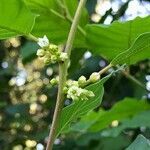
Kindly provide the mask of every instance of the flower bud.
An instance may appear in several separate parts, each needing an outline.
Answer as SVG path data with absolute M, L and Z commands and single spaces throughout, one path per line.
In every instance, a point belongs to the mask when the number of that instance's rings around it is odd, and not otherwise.
M 78 80 L 78 84 L 81 85 L 85 84 L 86 82 L 86 80 L 85 76 L 81 76 Z
M 70 79 L 68 80 L 67 80 L 66 84 L 68 87 L 72 85 L 72 80 Z
M 89 79 L 90 81 L 94 83 L 95 82 L 99 80 L 100 78 L 100 77 L 99 73 L 95 72 L 93 73 L 92 73 Z
M 82 89 L 82 91 L 81 91 L 79 96 L 81 99 L 82 100 L 87 100 L 95 95 L 94 94 L 93 92 L 86 89 Z
M 78 88 L 78 82 L 76 81 L 72 81 L 72 86 L 77 86 Z
M 45 55 L 45 51 L 42 49 L 38 49 L 37 52 L 37 56 L 42 57 Z
M 76 81 L 74 81 L 70 79 L 70 80 L 67 81 L 66 85 L 69 87 L 73 86 L 77 86 L 78 88 L 78 82 Z
M 58 46 L 53 44 L 50 44 L 49 47 L 49 51 L 53 52 L 57 52 L 58 50 Z
M 56 62 L 58 58 L 57 59 L 56 55 L 52 55 L 51 57 L 51 61 L 52 63 L 56 63 Z
M 50 80 L 50 82 L 53 86 L 54 85 L 58 84 L 58 80 L 55 78 L 54 78 Z
M 69 88 L 65 87 L 64 86 L 63 91 L 66 95 L 68 91 L 68 89 Z
M 43 59 L 45 64 L 47 64 L 51 63 L 51 59 L 48 57 L 44 57 Z
M 88 97 L 94 97 L 95 95 L 92 91 L 88 91 L 87 94 Z
M 69 58 L 68 57 L 67 53 L 63 53 L 63 51 L 60 55 L 60 57 L 59 57 L 61 61 L 64 61 Z

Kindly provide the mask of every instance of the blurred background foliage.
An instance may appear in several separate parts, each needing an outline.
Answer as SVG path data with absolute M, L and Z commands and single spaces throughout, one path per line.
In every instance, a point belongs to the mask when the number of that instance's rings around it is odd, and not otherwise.
M 56 97 L 57 87 L 53 87 L 49 84 L 49 80 L 58 75 L 58 70 L 57 65 L 44 66 L 42 62 L 36 56 L 36 50 L 38 49 L 38 45 L 34 42 L 30 42 L 23 37 L 0 40 L 0 125 L 0 150 L 43 150 L 46 144 L 49 130 L 49 126 L 52 120 Z M 55 142 L 54 149 L 59 150 L 78 150 L 82 149 L 93 150 L 121 150 L 128 146 L 135 138 L 139 133 L 143 134 L 145 137 L 150 138 L 150 121 L 149 117 L 150 113 L 150 106 L 144 103 L 143 99 L 149 103 L 150 95 L 150 60 L 145 60 L 129 67 L 131 74 L 145 85 L 147 89 L 143 89 L 127 78 L 122 74 L 116 74 L 116 76 L 109 79 L 105 85 L 105 92 L 102 104 L 99 108 L 82 117 L 78 122 L 73 124 L 72 128 L 67 131 L 58 138 Z M 109 24 L 116 20 L 126 21 L 127 20 L 133 19 L 137 16 L 143 17 L 150 14 L 150 0 L 88 0 L 87 5 L 88 15 L 85 10 L 84 16 L 85 20 L 80 23 L 81 26 L 88 22 L 99 24 L 100 23 Z M 80 40 L 82 37 L 80 31 L 77 35 L 76 46 L 73 50 L 71 58 L 72 62 L 69 71 L 69 78 L 76 79 L 82 75 L 88 77 L 93 71 L 98 71 L 106 66 L 108 62 L 101 56 L 91 53 L 91 50 L 84 48 L 84 40 Z M 60 43 L 66 39 L 70 25 L 69 19 L 61 24 L 52 24 L 50 18 L 48 25 L 45 23 L 47 33 L 51 41 L 55 43 Z M 68 4 L 72 17 L 76 7 Z M 67 100 L 65 102 L 65 106 L 69 105 L 71 101 Z M 49 24 L 55 28 L 49 31 Z M 40 12 L 36 11 L 38 13 L 47 14 L 44 10 Z M 32 32 L 36 34 L 36 26 Z M 79 41 L 83 41 L 83 43 L 78 44 Z M 40 35 L 43 36 L 42 30 Z

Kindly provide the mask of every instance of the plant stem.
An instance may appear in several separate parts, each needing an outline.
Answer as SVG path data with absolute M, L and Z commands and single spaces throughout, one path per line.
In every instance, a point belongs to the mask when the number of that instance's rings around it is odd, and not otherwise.
M 108 65 L 98 72 L 99 74 L 100 75 L 101 75 L 107 72 L 112 66 L 112 64 L 110 64 Z M 92 83 L 94 83 L 90 81 L 92 80 L 88 79 L 85 84 L 84 83 L 81 87 L 83 88 L 87 86 Z
M 110 64 L 104 68 L 103 69 L 99 71 L 100 76 L 101 75 L 110 69 L 110 68 L 114 65 Z
M 46 150 L 52 150 L 53 145 L 55 138 L 56 131 L 58 126 L 59 120 L 60 115 L 63 107 L 63 103 L 64 99 L 63 89 L 65 82 L 63 82 L 67 79 L 65 79 L 66 77 L 63 72 L 64 68 L 63 70 L 63 64 L 60 64 L 59 67 L 59 82 L 58 91 L 56 104 L 54 113 L 53 117 L 53 121 L 51 126 L 51 130 L 50 131 L 47 145 Z
M 86 33 L 83 28 L 79 25 L 77 26 L 79 27 L 77 27 L 81 34 L 84 36 L 86 35 Z M 66 16 L 66 19 L 70 22 L 72 23 L 73 21 L 71 20 L 73 19 Z
M 126 71 L 122 71 L 123 75 L 125 75 L 125 76 L 136 84 L 140 86 L 142 88 L 146 90 L 146 88 L 144 84 L 143 84 L 138 80 L 127 72 Z M 111 64 L 110 64 L 101 70 L 99 72 L 100 75 L 104 73 L 110 69 L 110 68 L 114 66 Z
M 71 28 L 69 33 L 68 38 L 65 49 L 65 51 L 68 55 L 68 60 L 66 62 L 62 63 L 59 64 L 59 85 L 58 89 L 57 100 L 55 109 L 53 119 L 49 136 L 47 145 L 46 150 L 52 150 L 53 144 L 55 140 L 56 136 L 56 132 L 59 122 L 59 118 L 61 115 L 62 110 L 64 101 L 64 97 L 63 90 L 66 80 L 67 76 L 68 64 L 70 59 L 71 51 L 73 44 L 73 42 L 75 38 L 75 34 L 77 30 L 78 25 L 81 14 L 86 2 L 86 0 L 80 0 L 78 7 L 76 11 L 75 16 L 73 20 Z
M 80 0 L 76 13 L 74 18 L 72 24 L 68 38 L 65 49 L 65 51 L 68 55 L 68 57 L 70 57 L 71 51 L 73 44 L 73 40 L 74 42 L 75 35 L 79 22 L 80 16 L 81 18 L 81 13 L 85 5 L 87 0 Z
M 126 71 L 122 71 L 122 72 L 126 77 L 127 78 L 134 82 L 134 83 L 138 85 L 142 88 L 146 90 L 146 86 L 143 84 L 138 80 L 127 72 Z
M 32 40 L 33 41 L 38 42 L 38 38 L 31 34 L 30 34 L 26 37 Z

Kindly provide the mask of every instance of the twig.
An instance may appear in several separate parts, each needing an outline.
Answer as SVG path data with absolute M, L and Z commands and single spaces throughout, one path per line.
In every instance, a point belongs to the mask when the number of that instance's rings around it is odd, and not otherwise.
M 52 150 L 53 144 L 56 137 L 56 133 L 59 122 L 59 118 L 61 115 L 62 110 L 63 106 L 64 99 L 63 88 L 66 81 L 67 76 L 68 64 L 70 59 L 71 51 L 73 45 L 74 37 L 75 39 L 75 34 L 77 30 L 78 25 L 81 14 L 86 2 L 86 0 L 80 0 L 77 10 L 75 14 L 74 20 L 73 20 L 71 28 L 69 33 L 68 38 L 65 49 L 65 51 L 68 55 L 69 58 L 68 61 L 59 64 L 59 83 L 57 99 L 56 105 L 54 113 L 53 119 L 49 136 L 47 145 L 46 150 Z
M 134 82 L 134 83 L 138 85 L 142 88 L 146 90 L 146 86 L 143 84 L 138 80 L 127 72 L 126 71 L 122 71 L 123 75 L 127 76 L 125 77 L 127 78 Z
M 123 70 L 121 71 L 124 76 L 139 86 L 144 89 L 147 90 L 145 85 L 142 83 L 137 79 L 129 73 L 129 68 L 125 69 L 127 70 Z M 117 68 L 119 68 L 118 65 Z
M 71 51 L 73 44 L 73 43 L 75 36 L 75 32 L 77 29 L 79 22 L 80 16 L 81 18 L 81 13 L 84 7 L 87 0 L 80 0 L 79 6 L 78 7 L 74 18 L 72 24 L 68 38 L 66 45 L 65 51 L 68 55 L 68 57 L 70 57 Z
M 110 64 L 104 68 L 103 69 L 99 71 L 100 76 L 101 75 L 110 69 L 110 68 L 114 65 Z

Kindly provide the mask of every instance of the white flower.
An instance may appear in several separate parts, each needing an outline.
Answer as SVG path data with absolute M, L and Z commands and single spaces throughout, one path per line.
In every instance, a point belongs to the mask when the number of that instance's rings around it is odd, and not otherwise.
M 77 93 L 78 98 L 79 97 L 84 93 L 84 89 L 80 88 L 78 88 Z
M 71 86 L 68 91 L 67 94 L 67 98 L 70 98 L 74 100 L 78 99 L 78 95 L 79 89 L 77 86 Z
M 75 96 L 78 92 L 79 88 L 76 86 L 71 86 L 68 91 L 68 95 L 70 95 L 75 94 Z
M 38 38 L 38 42 L 37 42 L 39 46 L 43 48 L 43 47 L 47 47 L 49 45 L 49 41 L 46 35 L 42 38 Z

